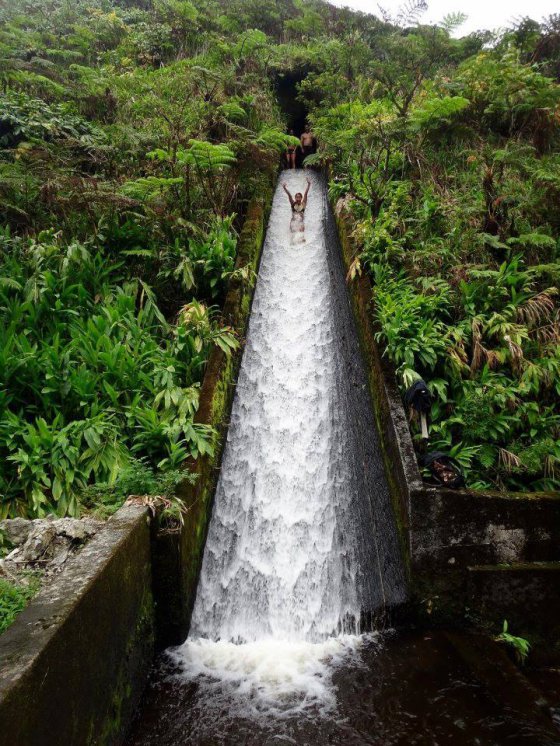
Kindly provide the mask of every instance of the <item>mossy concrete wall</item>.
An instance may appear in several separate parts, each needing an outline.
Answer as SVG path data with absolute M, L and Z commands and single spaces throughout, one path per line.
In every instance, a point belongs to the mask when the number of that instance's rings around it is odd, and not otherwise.
M 125 507 L 119 510 L 77 556 L 69 561 L 63 572 L 37 595 L 0 639 L 0 744 L 8 746 L 103 746 L 121 742 L 142 693 L 153 657 L 153 605 L 151 589 L 150 532 L 148 512 L 143 508 Z
M 374 412 L 382 446 L 386 472 L 391 492 L 401 543 L 409 572 L 412 552 L 412 539 L 410 525 L 412 506 L 424 491 L 424 486 L 418 470 L 415 454 L 397 384 L 390 368 L 382 357 L 374 336 L 375 332 L 372 321 L 372 288 L 369 280 L 363 273 L 348 283 L 349 295 L 357 326 L 361 350 L 365 363 L 371 397 L 374 404 Z M 343 261 L 347 271 L 357 255 L 357 249 L 352 235 L 353 225 L 349 216 L 343 211 L 334 210 L 339 235 Z
M 223 310 L 223 322 L 237 331 L 242 343 L 240 349 L 228 357 L 220 348 L 215 348 L 209 359 L 201 390 L 196 422 L 211 425 L 217 432 L 214 454 L 200 458 L 185 465 L 197 478 L 194 485 L 185 482 L 179 493 L 188 508 L 183 528 L 177 533 L 161 533 L 155 538 L 154 569 L 158 643 L 159 648 L 180 643 L 187 637 L 217 480 L 238 371 L 242 355 L 243 341 L 250 313 L 256 274 L 258 269 L 272 197 L 272 180 L 270 187 L 250 204 L 239 239 L 236 269 L 249 267 L 254 276 L 252 281 L 237 279 L 230 283 Z
M 518 561 L 531 562 L 560 560 L 560 495 L 549 493 L 526 493 L 528 494 L 436 489 L 427 488 L 415 501 L 412 526 L 415 537 L 415 562 L 428 566 L 433 563 L 453 565 L 457 563 L 466 566 L 477 564 L 500 564 Z
M 375 340 L 372 289 L 369 279 L 363 274 L 347 284 L 357 324 L 378 426 L 383 446 L 385 463 L 404 549 L 407 557 L 414 603 L 414 618 L 430 623 L 476 623 L 485 625 L 497 632 L 506 617 L 515 633 L 527 635 L 540 645 L 540 652 L 560 660 L 560 493 L 506 493 L 440 489 L 424 484 L 419 471 L 407 420 L 392 367 L 382 356 Z M 349 268 L 357 253 L 351 217 L 343 210 L 335 211 L 345 266 Z

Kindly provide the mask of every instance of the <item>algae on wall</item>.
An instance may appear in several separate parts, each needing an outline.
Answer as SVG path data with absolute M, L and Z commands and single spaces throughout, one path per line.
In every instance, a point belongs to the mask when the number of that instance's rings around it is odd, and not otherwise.
M 423 489 L 405 416 L 402 408 L 400 396 L 383 361 L 375 340 L 371 306 L 372 300 L 371 285 L 366 276 L 362 275 L 347 284 L 349 297 L 354 316 L 362 355 L 365 362 L 368 385 L 382 452 L 401 548 L 408 574 L 410 576 L 411 549 L 410 542 L 410 505 L 413 495 Z M 338 241 L 343 265 L 348 272 L 356 254 L 356 247 L 352 234 L 352 223 L 344 213 L 334 208 L 330 229 L 334 240 Z

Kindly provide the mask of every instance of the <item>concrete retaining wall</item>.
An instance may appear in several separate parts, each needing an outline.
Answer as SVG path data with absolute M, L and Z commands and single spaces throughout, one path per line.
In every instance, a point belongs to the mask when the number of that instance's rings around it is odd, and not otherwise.
M 75 558 L 69 561 L 63 572 L 37 595 L 0 639 L 0 745 L 7 746 L 76 746 L 115 744 L 121 740 L 142 694 L 153 655 L 153 606 L 151 590 L 150 532 L 148 512 L 143 508 L 123 507 Z
M 240 349 L 229 357 L 216 347 L 210 357 L 202 386 L 196 422 L 213 426 L 217 431 L 214 456 L 201 458 L 187 464 L 187 468 L 198 476 L 195 485 L 185 483 L 178 493 L 188 507 L 183 528 L 179 533 L 162 533 L 157 536 L 154 557 L 154 590 L 156 601 L 158 648 L 183 642 L 188 632 L 219 469 L 242 351 L 242 344 Z M 250 205 L 238 243 L 237 269 L 248 266 L 257 273 L 264 239 L 272 197 L 272 183 L 270 189 Z M 230 284 L 223 309 L 224 323 L 235 329 L 243 341 L 250 313 L 254 284 L 236 280 Z
M 560 560 L 560 495 L 544 493 L 529 493 L 525 495 L 490 492 L 456 491 L 427 488 L 415 501 L 412 517 L 415 563 L 426 567 L 444 565 L 504 564 L 514 562 L 535 562 Z

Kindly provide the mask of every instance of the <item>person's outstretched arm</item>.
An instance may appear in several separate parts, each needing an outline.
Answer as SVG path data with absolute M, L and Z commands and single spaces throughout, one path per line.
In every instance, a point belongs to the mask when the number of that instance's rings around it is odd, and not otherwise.
M 293 208 L 294 202 L 294 200 L 292 196 L 289 191 L 285 182 L 284 183 L 283 181 L 282 186 L 287 195 L 290 202 L 290 204 Z
M 303 200 L 303 204 L 306 205 L 307 203 L 307 199 L 308 195 L 311 185 L 311 183 L 309 179 L 307 179 L 307 186 L 304 195 Z

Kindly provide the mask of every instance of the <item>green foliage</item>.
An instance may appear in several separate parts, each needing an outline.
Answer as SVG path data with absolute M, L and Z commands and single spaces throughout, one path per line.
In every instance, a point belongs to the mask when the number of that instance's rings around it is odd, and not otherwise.
M 257 145 L 272 149 L 279 153 L 283 153 L 288 145 L 299 145 L 299 139 L 295 137 L 286 134 L 275 129 L 265 128 L 259 133 L 256 142 Z
M 173 501 L 178 485 L 193 477 L 182 469 L 170 469 L 162 472 L 158 472 L 140 460 L 132 458 L 120 471 L 115 481 L 111 483 L 105 482 L 97 482 L 85 488 L 81 494 L 81 498 L 84 508 L 93 511 L 96 516 L 105 518 L 115 513 L 130 496 L 157 496 L 168 501 Z
M 194 423 L 199 387 L 210 350 L 216 345 L 229 354 L 239 345 L 230 329 L 221 327 L 218 308 L 236 264 L 238 214 L 269 178 L 287 137 L 263 69 L 269 38 L 256 24 L 224 34 L 214 7 L 184 0 L 159 0 L 153 3 L 53 0 L 46 14 L 43 3 L 16 0 L 0 10 L 1 103 L 0 108 L 0 335 L 0 457 L 0 515 L 78 514 L 84 502 L 92 510 L 95 500 L 108 512 L 123 501 L 127 489 L 142 495 L 154 490 L 172 502 L 169 493 L 183 461 L 212 451 L 214 432 Z M 260 8 L 255 18 L 268 17 Z
M 459 72 L 458 80 L 472 104 L 473 115 L 480 117 L 485 125 L 504 134 L 529 133 L 530 127 L 543 126 L 536 122 L 541 115 L 546 119 L 554 116 L 554 112 L 560 101 L 560 93 L 557 86 L 552 81 L 541 74 L 536 66 L 520 63 L 518 50 L 512 47 L 499 56 L 483 53 L 465 62 Z
M 448 129 L 462 112 L 468 107 L 470 103 L 468 99 L 460 96 L 445 96 L 441 98 L 437 97 L 427 97 L 416 106 L 411 113 L 411 125 L 413 130 L 420 132 L 425 132 L 444 129 Z
M 26 584 L 16 584 L 2 578 L 0 578 L 0 634 L 6 630 L 13 622 L 19 613 L 23 610 L 39 589 L 39 579 L 35 576 L 30 576 Z
M 434 370 L 440 356 L 445 353 L 447 345 L 445 324 L 438 317 L 448 304 L 447 293 L 448 288 L 439 288 L 440 292 L 429 294 L 418 293 L 403 275 L 394 278 L 387 276 L 382 279 L 377 271 L 375 298 L 375 313 L 382 330 L 376 334 L 377 339 L 383 341 L 387 353 L 400 370 L 411 369 L 421 369 Z
M 557 291 L 560 214 L 557 147 L 560 143 L 559 85 L 526 60 L 510 38 L 482 52 L 471 40 L 450 40 L 445 23 L 439 29 L 428 27 L 380 32 L 374 41 L 378 55 L 362 74 L 344 71 L 344 82 L 332 75 L 327 89 L 327 78 L 316 74 L 312 81 L 326 88 L 315 98 L 309 80 L 300 87 L 321 144 L 316 160 L 331 164 L 330 194 L 352 213 L 359 252 L 348 273 L 349 282 L 364 270 L 373 282 L 377 339 L 394 365 L 403 391 L 421 376 L 436 396 L 431 415 L 431 448 L 447 452 L 463 466 L 469 487 L 523 490 L 559 490 L 560 426 L 558 372 L 560 368 L 560 314 Z M 412 424 L 414 438 L 421 442 L 416 424 Z
M 514 652 L 515 656 L 519 663 L 524 664 L 529 654 L 531 646 L 529 641 L 524 638 L 512 635 L 508 630 L 508 624 L 507 620 L 504 620 L 503 625 L 503 630 L 495 639 L 498 643 L 503 643 L 511 647 Z
M 189 259 L 192 263 L 194 279 L 197 287 L 203 292 L 205 297 L 216 299 L 222 295 L 224 288 L 224 284 L 233 271 L 236 256 L 237 240 L 232 227 L 233 216 L 227 219 L 216 221 L 203 239 L 197 242 L 194 238 L 189 245 Z
M 13 0 L 0 8 L 0 249 L 0 438 L 2 514 L 78 513 L 83 492 L 102 484 L 108 495 L 130 469 L 142 471 L 149 492 L 184 460 L 210 449 L 213 434 L 192 425 L 200 381 L 213 344 L 229 352 L 238 344 L 217 316 L 228 278 L 251 281 L 235 268 L 236 232 L 248 201 L 268 183 L 290 138 L 275 99 L 275 86 L 282 73 L 298 79 L 298 101 L 306 106 L 320 148 L 306 163 L 330 167 L 330 194 L 352 212 L 359 251 L 348 277 L 366 271 L 373 281 L 379 342 L 395 365 L 403 388 L 422 375 L 436 393 L 431 426 L 433 445 L 448 451 L 464 466 L 470 487 L 509 489 L 558 489 L 560 344 L 557 286 L 560 279 L 559 36 L 556 16 L 539 23 L 526 19 L 502 33 L 479 32 L 458 40 L 449 35 L 464 21 L 461 14 L 450 14 L 438 25 L 418 24 L 425 2 L 408 3 L 394 18 L 355 13 L 314 0 L 231 0 L 154 0 L 51 0 L 46 14 L 42 0 Z M 107 503 L 117 505 L 127 487 Z
M 43 100 L 29 97 L 27 94 L 10 92 L 2 97 L 2 107 L 0 111 L 0 147 L 14 147 L 24 141 L 65 141 L 71 144 L 86 146 L 95 135 L 98 139 L 102 135 L 88 122 L 74 112 L 68 104 L 56 104 L 46 105 Z
M 1 477 L 2 515 L 28 514 L 39 516 L 49 512 L 78 514 L 80 493 L 92 481 L 113 484 L 134 453 L 156 469 L 175 468 L 189 455 L 194 457 L 212 451 L 212 433 L 192 421 L 198 402 L 198 385 L 210 347 L 216 343 L 229 352 L 237 343 L 229 331 L 218 328 L 211 313 L 198 303 L 179 315 L 176 324 L 166 322 L 149 287 L 140 280 L 121 282 L 119 265 L 110 265 L 102 253 L 76 243 L 67 246 L 54 236 L 44 235 L 40 241 L 23 242 L 5 241 L 1 273 L 10 280 L 0 286 L 0 307 L 3 313 L 1 370 L 3 395 L 0 401 L 0 449 L 4 466 Z

